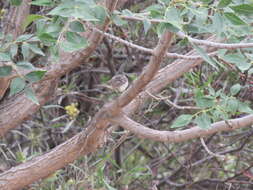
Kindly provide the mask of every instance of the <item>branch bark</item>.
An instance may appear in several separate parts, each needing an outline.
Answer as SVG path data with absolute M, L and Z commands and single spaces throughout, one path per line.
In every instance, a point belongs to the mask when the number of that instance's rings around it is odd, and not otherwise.
M 88 127 L 85 131 L 78 134 L 66 142 L 44 155 L 38 157 L 26 163 L 19 166 L 15 167 L 8 171 L 0 175 L 0 187 L 3 189 L 7 187 L 12 189 L 16 189 L 27 185 L 38 179 L 43 178 L 47 176 L 56 170 L 64 166 L 68 163 L 73 161 L 79 156 L 83 154 L 87 154 L 94 151 L 98 148 L 103 144 L 103 140 L 106 135 L 106 128 L 109 124 L 108 119 L 108 110 L 112 110 L 107 108 L 113 105 L 119 107 L 123 106 L 127 104 L 135 97 L 135 101 L 133 101 L 129 104 L 128 108 L 129 113 L 134 111 L 138 103 L 140 99 L 143 101 L 145 100 L 147 95 L 143 92 L 137 97 L 138 93 L 143 89 L 134 89 L 135 86 L 142 88 L 144 88 L 154 75 L 151 74 L 147 79 L 144 73 L 144 83 L 140 84 L 134 85 L 130 88 L 128 93 L 132 94 L 131 98 L 124 100 L 124 104 L 115 103 L 115 102 L 102 108 L 100 112 L 98 112 Z M 178 62 L 163 69 L 161 71 L 155 78 L 154 82 L 148 85 L 147 89 L 151 91 L 159 90 L 173 80 L 180 76 L 191 68 L 200 63 L 200 59 L 198 62 L 191 62 L 186 65 L 184 61 Z M 168 76 L 168 71 L 172 72 L 172 77 Z M 181 68 L 178 72 L 173 72 L 173 69 L 178 69 Z M 151 68 L 156 70 L 159 68 L 156 66 Z M 57 70 L 64 66 L 60 65 Z M 28 107 L 32 107 L 31 103 Z M 60 161 L 63 157 L 64 161 Z M 78 56 L 75 57 L 79 60 Z M 43 170 L 44 167 L 47 170 Z M 60 72 L 54 72 L 57 73 L 62 73 Z M 116 101 L 120 100 L 120 98 Z M 16 183 L 20 182 L 20 184 Z
M 24 187 L 29 184 L 42 178 L 46 177 L 56 170 L 61 168 L 73 161 L 83 154 L 87 154 L 95 151 L 104 144 L 104 140 L 106 136 L 106 130 L 108 126 L 108 117 L 118 115 L 118 112 L 110 112 L 115 109 L 117 110 L 121 109 L 123 105 L 118 102 L 122 101 L 125 103 L 132 100 L 148 83 L 153 77 L 158 70 L 164 56 L 170 44 L 172 34 L 168 32 L 165 32 L 158 44 L 155 50 L 155 55 L 151 59 L 149 64 L 136 81 L 129 89 L 127 93 L 123 94 L 117 99 L 111 103 L 104 106 L 94 117 L 91 122 L 85 130 L 64 143 L 60 145 L 48 153 L 44 155 L 35 158 L 28 162 L 12 168 L 4 173 L 0 174 L 0 188 L 5 190 L 9 189 L 13 189 L 13 190 Z M 130 98 L 125 95 L 130 94 Z
M 249 126 L 253 124 L 253 114 L 247 116 L 235 119 L 233 119 L 226 121 L 220 121 L 212 124 L 210 128 L 208 129 L 202 129 L 198 127 L 197 126 L 192 128 L 180 131 L 160 131 L 148 128 L 134 121 L 125 115 L 120 115 L 114 118 L 109 119 L 113 124 L 118 125 L 119 125 L 127 130 L 131 131 L 139 137 L 148 139 L 161 142 L 180 142 L 185 141 L 196 138 L 202 137 L 213 134 L 217 132 L 224 131 L 230 131 L 241 128 Z
M 40 103 L 40 106 L 36 105 L 31 101 L 27 100 L 24 94 L 19 95 L 18 97 L 12 98 L 6 101 L 0 107 L 0 136 L 4 136 L 8 131 L 16 127 L 20 124 L 26 119 L 30 117 L 30 115 L 36 112 L 40 107 L 42 105 L 47 102 L 52 98 L 54 93 L 51 89 L 56 89 L 52 88 L 51 84 L 60 77 L 73 69 L 79 66 L 80 64 L 85 63 L 85 59 L 87 59 L 96 48 L 102 39 L 102 35 L 95 31 L 89 31 L 89 32 L 82 34 L 87 37 L 90 45 L 85 49 L 81 51 L 74 52 L 72 53 L 60 52 L 60 59 L 58 63 L 53 64 L 49 67 L 46 75 L 42 82 L 40 81 L 35 88 L 36 95 Z M 108 11 L 113 11 L 116 5 L 117 1 L 110 0 L 106 0 L 104 3 Z M 107 18 L 103 25 L 98 28 L 102 30 L 107 30 L 109 22 Z M 43 96 L 46 95 L 50 92 L 51 96 Z M 13 113 L 18 113 L 14 118 Z M 41 91 L 44 87 L 44 91 L 42 93 Z M 22 110 L 22 107 L 27 108 Z M 47 97 L 47 99 L 44 98 Z
M 8 14 L 7 15 L 4 19 L 4 28 L 3 30 L 4 34 L 12 34 L 14 39 L 15 39 L 20 35 L 23 33 L 23 28 L 22 26 L 27 16 L 29 15 L 30 11 L 30 4 L 31 0 L 23 0 L 20 6 L 16 7 L 17 6 L 12 6 L 9 10 Z
M 40 106 L 36 105 L 23 94 L 21 95 L 17 95 L 9 100 L 5 104 L 0 107 L 0 136 L 3 137 L 9 130 L 14 128 L 20 124 L 22 122 L 30 118 L 31 118 L 32 114 L 39 110 Z M 54 93 L 57 86 L 57 79 L 54 80 L 46 81 L 45 81 L 36 86 L 35 88 L 37 88 L 36 95 L 41 105 L 45 104 L 49 99 L 53 98 Z

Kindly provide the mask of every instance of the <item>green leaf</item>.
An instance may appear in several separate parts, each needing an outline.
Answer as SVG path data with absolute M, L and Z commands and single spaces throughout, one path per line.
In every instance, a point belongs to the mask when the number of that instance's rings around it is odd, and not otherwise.
M 27 16 L 23 24 L 22 25 L 23 32 L 25 30 L 27 26 L 28 26 L 33 22 L 37 20 L 45 18 L 45 16 L 35 14 L 31 14 Z
M 241 85 L 240 84 L 236 84 L 234 85 L 230 88 L 230 92 L 233 97 L 235 95 L 238 94 L 241 89 Z
M 44 6 L 50 6 L 54 5 L 54 2 L 51 0 L 35 0 L 30 3 L 31 5 Z
M 22 35 L 18 37 L 15 41 L 18 42 L 23 42 L 28 40 L 33 37 L 33 34 L 24 34 L 26 35 Z
M 204 50 L 193 43 L 191 43 L 192 45 L 205 61 L 218 70 L 218 68 L 215 61 L 207 55 L 207 54 Z
M 212 112 L 212 116 L 214 120 L 221 120 L 219 119 L 225 120 L 229 119 L 229 117 L 226 111 L 217 109 L 213 111 Z
M 176 118 L 176 121 L 175 119 L 171 127 L 171 128 L 175 128 L 180 127 L 187 125 L 191 122 L 193 116 L 188 114 L 183 114 Z
M 60 48 L 64 51 L 67 52 L 72 52 L 86 48 L 88 45 L 88 41 L 83 37 L 76 33 L 72 32 L 66 32 L 66 41 L 61 42 Z
M 157 18 L 163 16 L 162 14 L 164 11 L 164 6 L 163 6 L 159 4 L 153 4 L 144 9 L 144 12 L 147 12 L 151 14 L 149 15 L 153 18 Z
M 4 66 L 0 67 L 0 77 L 4 77 L 10 75 L 12 71 L 12 67 L 10 66 Z
M 183 26 L 183 30 L 187 32 L 188 33 L 198 33 L 199 31 L 199 27 L 193 24 L 184 24 Z M 188 44 L 188 39 L 187 42 Z
M 224 30 L 225 32 L 224 26 L 223 28 L 224 24 L 224 18 L 221 14 L 216 12 L 216 14 L 215 12 L 212 20 L 213 21 L 212 28 L 213 28 L 216 33 L 217 31 L 217 35 L 220 35 Z
M 26 87 L 25 92 L 26 97 L 36 104 L 39 105 L 40 105 L 38 100 L 32 88 L 27 88 Z
M 83 41 L 84 37 L 80 36 L 78 33 L 72 32 L 66 32 L 66 38 L 68 42 L 74 43 L 78 43 L 82 41 Z
M 23 0 L 10 0 L 11 5 L 16 6 L 17 6 L 21 5 L 22 1 Z
M 250 68 L 252 64 L 241 54 L 237 53 L 229 53 L 231 54 L 227 54 L 223 56 L 219 56 L 223 59 L 228 62 L 235 64 L 240 70 L 244 72 L 244 71 L 249 69 Z
M 125 9 L 122 11 L 122 15 L 127 16 L 134 16 L 134 13 L 127 9 Z
M 34 66 L 29 62 L 25 61 L 21 61 L 16 63 L 17 66 L 22 68 L 25 69 L 34 69 Z
M 166 29 L 167 29 L 172 32 L 177 32 L 180 30 L 173 25 L 169 23 L 161 23 L 159 24 L 158 25 L 156 29 L 156 33 L 157 33 L 159 37 L 163 34 Z
M 196 100 L 196 105 L 201 108 L 209 108 L 215 105 L 215 98 L 210 96 L 204 96 L 202 97 L 197 97 Z
M 202 2 L 206 4 L 208 4 L 212 2 L 212 0 L 199 0 Z
M 40 42 L 40 40 L 37 36 L 33 36 L 33 37 L 27 40 L 27 42 Z
M 236 112 L 239 106 L 239 102 L 234 98 L 230 98 L 227 103 L 227 110 L 233 113 L 237 113 Z
M 31 82 L 37 82 L 42 79 L 46 72 L 47 71 L 34 71 L 29 73 L 24 77 Z
M 94 6 L 92 7 L 92 11 L 96 19 L 97 18 L 100 22 L 104 22 L 107 15 L 107 13 L 104 7 L 99 5 Z
M 6 53 L 1 53 L 0 51 L 0 61 L 6 62 L 4 61 L 8 62 L 6 61 L 11 61 L 11 59 L 10 55 Z
M 248 70 L 248 75 L 252 75 L 253 73 L 253 68 L 252 68 Z
M 115 13 L 112 17 L 113 23 L 118 26 L 122 26 L 127 24 L 127 22 L 128 21 L 124 20 L 117 15 Z
M 10 54 L 13 59 L 17 54 L 18 50 L 18 48 L 17 44 L 11 44 L 10 49 Z
M 11 82 L 10 87 L 10 92 L 9 96 L 11 96 L 20 92 L 25 88 L 26 84 L 25 80 L 21 78 L 17 77 L 18 78 L 14 78 Z
M 246 25 L 248 24 L 244 22 L 241 18 L 237 16 L 233 13 L 229 12 L 225 12 L 224 15 L 232 24 L 237 25 Z
M 179 11 L 175 8 L 173 7 L 169 7 L 171 8 L 167 8 L 165 12 L 165 17 L 166 21 L 174 26 L 179 29 L 182 29 L 181 19 Z
M 71 22 L 69 26 L 71 30 L 71 31 L 76 32 L 84 32 L 85 30 L 84 25 L 81 23 L 77 21 L 72 21 L 74 22 Z
M 96 9 L 97 6 L 86 4 L 84 0 L 84 2 L 78 1 L 80 2 L 75 2 L 71 1 L 73 2 L 65 2 L 61 4 L 52 10 L 47 14 L 52 15 L 56 15 L 64 17 L 72 17 L 81 19 L 87 21 L 100 21 L 95 17 L 96 13 L 92 11 L 95 9 Z M 101 15 L 101 12 L 100 13 Z
M 196 117 L 194 121 L 194 123 L 198 125 L 198 127 L 199 127 L 203 129 L 207 129 L 211 127 L 211 118 L 205 113 L 201 114 L 201 115 Z
M 31 51 L 36 54 L 40 55 L 45 56 L 44 52 L 39 48 L 38 49 L 37 45 L 33 44 L 30 44 L 28 45 Z
M 236 13 L 246 15 L 252 15 L 253 13 L 253 4 L 243 4 L 235 6 L 230 6 L 230 8 L 236 12 Z
M 232 1 L 233 0 L 220 0 L 218 6 L 219 8 L 223 8 L 229 5 Z
M 57 62 L 60 61 L 59 52 L 59 46 L 57 45 L 55 46 L 49 47 L 48 51 L 49 49 L 50 58 L 53 62 Z
M 250 106 L 245 103 L 241 102 L 239 104 L 239 108 L 238 108 L 240 112 L 245 113 L 253 114 L 253 110 L 249 107 Z
M 21 50 L 23 57 L 25 60 L 28 59 L 30 54 L 29 53 L 30 49 L 29 51 L 30 47 L 29 49 L 29 44 L 25 42 L 23 44 L 22 42 Z
M 145 35 L 146 35 L 151 26 L 152 26 L 150 21 L 146 19 L 143 20 L 144 31 Z
M 72 52 L 80 50 L 85 48 L 86 46 L 87 48 L 88 43 L 86 44 L 78 44 L 65 41 L 61 42 L 60 48 L 64 51 L 67 52 Z
M 96 17 L 92 15 L 92 13 L 86 9 L 86 11 L 80 10 L 79 10 L 72 14 L 72 16 L 78 18 L 82 19 L 86 21 L 99 21 Z
M 48 33 L 40 33 L 42 34 L 38 34 L 40 35 L 38 36 L 41 41 L 45 44 L 49 46 L 56 42 L 57 41 L 53 36 Z

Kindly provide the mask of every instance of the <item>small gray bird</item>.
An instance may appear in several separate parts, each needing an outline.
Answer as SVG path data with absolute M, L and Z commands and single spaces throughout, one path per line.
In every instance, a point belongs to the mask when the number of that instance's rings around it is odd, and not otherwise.
M 125 75 L 121 74 L 120 74 L 113 76 L 112 79 L 111 79 L 104 85 L 103 86 L 113 90 L 116 92 L 122 92 L 126 90 L 129 84 L 128 79 Z

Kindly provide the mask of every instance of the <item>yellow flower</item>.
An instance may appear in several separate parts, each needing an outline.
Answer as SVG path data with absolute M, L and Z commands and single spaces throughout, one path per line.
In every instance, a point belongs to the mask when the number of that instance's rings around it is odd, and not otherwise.
M 80 112 L 77 107 L 79 105 L 76 103 L 71 103 L 70 105 L 66 106 L 65 105 L 65 109 L 67 114 L 70 118 L 71 119 L 73 120 L 74 119 L 78 116 L 79 112 Z

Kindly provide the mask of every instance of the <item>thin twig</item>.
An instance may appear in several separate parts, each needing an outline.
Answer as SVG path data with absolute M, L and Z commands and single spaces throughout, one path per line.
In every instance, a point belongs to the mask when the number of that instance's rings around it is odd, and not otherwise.
M 214 153 L 211 151 L 209 149 L 205 143 L 203 138 L 202 137 L 200 138 L 201 142 L 202 145 L 209 154 L 215 157 L 216 157 L 220 158 L 225 159 L 225 156 L 223 155 L 219 155 L 221 154 Z
M 146 48 L 142 46 L 137 45 L 128 41 L 122 39 L 118 37 L 108 33 L 102 31 L 96 28 L 92 29 L 102 34 L 107 37 L 117 41 L 123 44 L 124 44 L 129 47 L 134 48 L 143 52 L 145 52 L 152 55 L 153 53 L 153 49 Z M 200 56 L 190 56 L 174 53 L 166 53 L 166 55 L 165 56 L 169 58 L 182 59 L 194 60 L 198 59 L 202 59 L 202 57 Z M 213 56 L 217 55 L 217 52 L 215 51 L 210 53 L 209 52 L 208 56 Z
M 188 109 L 193 110 L 200 110 L 201 108 L 193 106 L 180 106 L 174 103 L 168 99 L 166 99 L 165 102 L 166 104 L 174 107 L 178 109 L 184 110 Z
M 202 40 L 196 39 L 189 36 L 182 32 L 178 32 L 176 33 L 179 37 L 183 38 L 187 38 L 190 42 L 200 45 L 202 45 L 212 47 L 218 48 L 229 49 L 247 48 L 251 48 L 253 47 L 253 43 L 231 43 L 233 44 L 226 43 L 210 42 L 212 41 Z
M 145 92 L 151 97 L 158 101 L 163 101 L 168 105 L 175 107 L 175 108 L 185 110 L 187 109 L 194 110 L 192 109 L 197 110 L 201 109 L 201 108 L 193 106 L 180 106 L 176 104 L 169 100 L 169 97 L 163 97 L 160 95 L 154 95 L 150 93 L 150 92 L 146 90 Z

